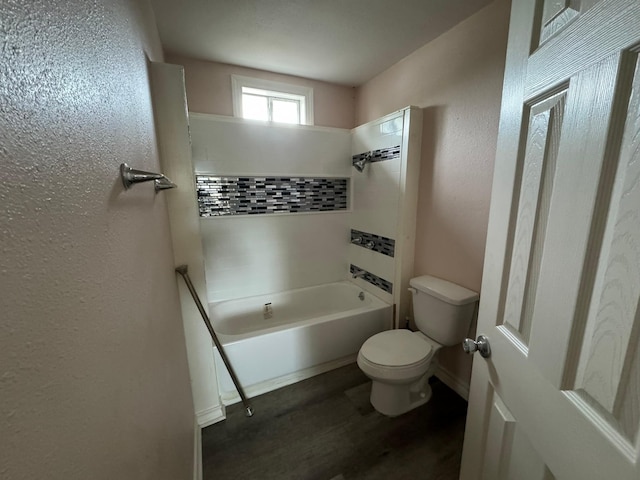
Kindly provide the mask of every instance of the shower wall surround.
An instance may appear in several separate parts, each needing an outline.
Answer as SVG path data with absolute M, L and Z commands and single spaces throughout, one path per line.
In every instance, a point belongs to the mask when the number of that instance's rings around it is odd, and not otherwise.
M 351 130 L 352 138 L 351 164 L 368 156 L 368 161 L 361 173 L 352 167 L 352 206 L 350 220 L 351 231 L 348 257 L 352 274 L 354 266 L 367 272 L 363 278 L 353 279 L 362 288 L 390 303 L 396 304 L 396 325 L 405 325 L 405 317 L 409 315 L 411 299 L 407 292 L 409 280 L 413 274 L 416 217 L 418 193 L 418 182 L 421 152 L 422 110 L 415 107 L 408 107 Z M 366 242 L 373 242 L 373 248 L 366 248 Z M 352 239 L 362 237 L 362 242 L 358 243 Z
M 190 114 L 190 124 L 194 167 L 198 192 L 208 297 L 211 302 L 277 292 L 343 280 L 352 276 L 351 265 L 366 271 L 366 275 L 352 280 L 362 288 L 391 304 L 397 304 L 395 321 L 402 324 L 411 299 L 405 293 L 412 274 L 422 123 L 422 110 L 409 107 L 349 131 L 322 127 L 273 125 L 214 115 Z M 351 165 L 364 155 L 369 159 L 361 174 Z M 360 246 L 351 240 L 361 236 Z
M 349 197 L 347 186 L 351 173 L 351 139 L 349 130 L 307 126 L 271 125 L 223 116 L 190 113 L 190 124 L 194 168 L 200 193 L 200 223 L 204 250 L 208 298 L 211 302 L 264 294 L 344 280 L 348 269 L 347 256 L 349 232 Z

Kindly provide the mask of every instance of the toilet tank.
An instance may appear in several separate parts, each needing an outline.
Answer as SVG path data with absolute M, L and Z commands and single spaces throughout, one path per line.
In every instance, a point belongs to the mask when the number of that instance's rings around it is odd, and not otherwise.
M 417 328 L 427 336 L 443 346 L 451 346 L 462 342 L 467 335 L 479 296 L 479 294 L 449 281 L 426 275 L 409 280 L 413 295 L 413 305 L 414 317 Z

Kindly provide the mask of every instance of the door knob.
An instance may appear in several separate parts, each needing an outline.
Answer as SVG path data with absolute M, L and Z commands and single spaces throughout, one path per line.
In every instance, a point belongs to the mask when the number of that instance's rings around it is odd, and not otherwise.
M 468 354 L 472 354 L 479 350 L 482 357 L 486 358 L 490 358 L 491 351 L 489 342 L 488 338 L 484 335 L 478 335 L 476 342 L 472 339 L 468 338 L 464 340 L 462 344 L 464 351 Z

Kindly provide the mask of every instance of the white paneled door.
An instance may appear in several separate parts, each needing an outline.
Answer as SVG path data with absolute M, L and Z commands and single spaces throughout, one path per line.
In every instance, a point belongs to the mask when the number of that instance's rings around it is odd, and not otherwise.
M 461 474 L 462 480 L 640 479 L 640 61 L 640 0 L 514 0 L 512 12 L 478 332 L 488 336 L 493 353 L 489 359 L 475 356 Z

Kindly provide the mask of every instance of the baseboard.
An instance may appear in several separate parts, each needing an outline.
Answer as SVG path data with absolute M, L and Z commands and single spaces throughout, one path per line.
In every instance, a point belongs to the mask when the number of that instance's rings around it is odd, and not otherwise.
M 193 480 L 203 480 L 202 455 L 202 433 L 196 417 L 194 420 L 194 461 L 193 476 Z
M 451 373 L 451 372 L 439 365 L 435 373 L 435 376 L 450 388 L 463 398 L 468 401 L 469 395 L 469 385 L 466 381 L 462 380 Z
M 220 405 L 218 406 L 210 407 L 210 408 L 196 412 L 197 423 L 201 429 L 218 422 L 223 420 L 226 418 L 225 405 Z
M 302 370 L 286 375 L 250 386 L 244 389 L 246 395 L 249 399 L 254 397 L 292 384 L 352 363 L 356 361 L 357 355 L 354 354 Z M 227 406 L 237 403 L 241 401 L 240 397 L 236 391 L 231 392 L 220 392 L 222 403 Z

